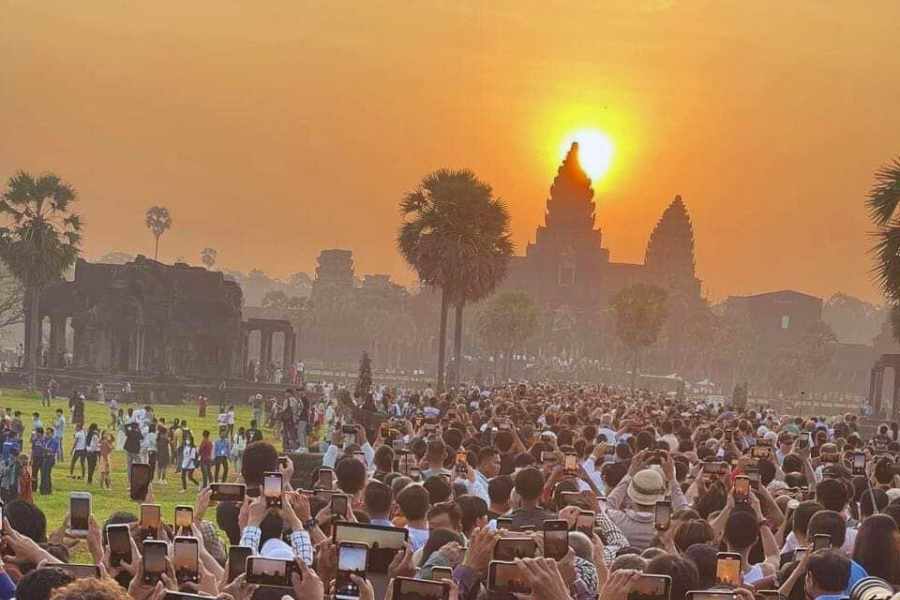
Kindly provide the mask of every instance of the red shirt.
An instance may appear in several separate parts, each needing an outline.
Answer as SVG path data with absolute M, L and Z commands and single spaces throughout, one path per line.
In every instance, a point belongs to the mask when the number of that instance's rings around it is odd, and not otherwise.
M 212 462 L 212 458 L 213 446 L 212 442 L 208 439 L 203 439 L 200 444 L 198 450 L 201 462 L 208 463 Z

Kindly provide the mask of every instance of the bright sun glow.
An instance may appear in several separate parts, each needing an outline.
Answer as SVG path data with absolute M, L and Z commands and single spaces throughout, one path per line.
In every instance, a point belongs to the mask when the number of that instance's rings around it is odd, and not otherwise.
M 582 168 L 593 181 L 599 180 L 610 168 L 614 152 L 614 147 L 610 138 L 603 132 L 591 129 L 585 129 L 573 133 L 566 138 L 560 149 L 561 157 L 565 157 L 572 143 L 577 141 L 579 145 L 579 157 Z

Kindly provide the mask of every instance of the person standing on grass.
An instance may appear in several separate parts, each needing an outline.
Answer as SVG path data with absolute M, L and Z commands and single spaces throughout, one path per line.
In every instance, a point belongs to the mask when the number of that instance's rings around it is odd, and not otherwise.
M 44 437 L 44 431 L 42 427 L 38 427 L 33 430 L 31 437 L 31 464 L 33 465 L 32 480 L 32 492 L 37 491 L 39 482 L 40 474 L 43 467 L 45 448 L 43 441 Z
M 140 462 L 140 454 L 143 438 L 139 426 L 135 423 L 128 423 L 126 427 L 126 439 L 124 445 L 124 449 L 126 453 L 127 468 L 129 476 L 129 486 L 130 484 L 131 465 Z
M 97 423 L 92 423 L 89 427 L 85 438 L 86 445 L 87 471 L 87 480 L 88 484 L 92 484 L 100 453 L 100 431 Z
M 234 462 L 234 470 L 237 474 L 241 472 L 243 455 L 247 445 L 247 439 L 245 431 L 243 427 L 240 427 L 232 446 L 231 458 Z
M 210 438 L 210 431 L 204 430 L 202 433 L 202 439 L 198 449 L 201 472 L 203 482 L 200 488 L 206 488 L 212 480 L 212 474 L 211 470 L 213 461 L 213 444 Z
M 44 462 L 41 473 L 40 491 L 41 495 L 48 495 L 52 494 L 52 469 L 55 464 L 55 459 L 57 452 L 57 441 L 53 436 L 53 428 L 48 428 L 45 432 L 44 442 L 45 446 L 44 458 Z
M 227 410 L 226 415 L 227 434 L 229 439 L 233 438 L 234 434 L 235 416 L 235 409 L 234 405 L 230 405 Z
M 86 433 L 83 429 L 83 425 L 76 422 L 74 436 L 72 458 L 70 468 L 70 478 L 75 479 L 74 471 L 76 462 L 80 462 L 81 470 L 81 476 L 77 478 L 83 480 L 85 476 L 85 464 L 87 443 L 86 440 Z
M 54 423 L 55 433 L 55 437 L 58 439 L 59 451 L 57 455 L 57 460 L 63 461 L 63 444 L 66 422 L 62 409 L 57 409 L 56 414 L 57 415 Z
M 158 456 L 157 447 L 157 425 L 154 419 L 145 430 L 142 445 L 142 453 L 146 458 L 147 464 L 149 464 L 151 469 L 151 482 L 156 476 L 156 472 Z
M 100 484 L 102 488 L 111 489 L 111 480 L 110 478 L 111 464 L 110 456 L 114 447 L 114 440 L 111 434 L 105 431 L 101 434 L 100 447 L 100 455 L 99 459 L 100 465 Z
M 156 447 L 157 473 L 158 481 L 163 484 L 167 483 L 166 478 L 167 469 L 170 462 L 170 446 L 169 431 L 166 427 L 163 419 L 161 419 L 157 427 Z
M 214 445 L 214 466 L 215 470 L 214 477 L 214 481 L 227 481 L 229 469 L 229 459 L 231 452 L 231 443 L 228 436 L 228 432 L 227 428 L 220 428 L 220 434 Z M 221 469 L 225 472 L 220 476 L 220 470 Z
M 208 402 L 206 397 L 202 394 L 199 394 L 197 398 L 198 410 L 198 417 L 202 418 L 206 416 L 206 411 Z
M 194 471 L 196 468 L 198 460 L 198 453 L 196 447 L 194 447 L 193 439 L 190 431 L 185 429 L 182 435 L 182 444 L 179 450 L 181 461 L 180 465 L 181 469 L 182 493 L 187 492 L 187 479 L 199 487 L 199 484 L 194 477 Z

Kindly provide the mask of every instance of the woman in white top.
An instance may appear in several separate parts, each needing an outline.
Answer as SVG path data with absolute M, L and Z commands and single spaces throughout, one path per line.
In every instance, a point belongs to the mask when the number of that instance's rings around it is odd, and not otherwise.
M 191 432 L 184 431 L 183 436 L 183 442 L 181 456 L 181 469 L 182 493 L 187 492 L 187 479 L 199 487 L 199 483 L 194 477 L 194 472 L 198 463 L 198 452 L 194 444 Z

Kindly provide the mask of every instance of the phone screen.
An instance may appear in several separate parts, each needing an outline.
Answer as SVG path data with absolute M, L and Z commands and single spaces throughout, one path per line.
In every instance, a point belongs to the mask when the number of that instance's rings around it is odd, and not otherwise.
M 656 502 L 655 515 L 655 528 L 658 530 L 666 530 L 669 528 L 671 520 L 671 503 L 667 501 Z
M 363 545 L 340 544 L 338 548 L 337 573 L 335 584 L 335 600 L 355 599 L 359 597 L 359 589 L 350 578 L 351 573 L 364 578 L 366 569 L 368 554 L 368 548 Z
M 130 535 L 130 531 L 128 525 L 109 525 L 106 529 L 110 552 L 110 563 L 114 566 L 118 566 L 123 562 L 130 563 L 132 558 Z
M 489 567 L 489 590 L 499 592 L 522 594 L 530 594 L 532 589 L 528 586 L 527 581 L 520 573 L 519 568 L 515 563 L 492 561 Z
M 283 489 L 282 476 L 280 473 L 266 473 L 264 476 L 263 492 L 268 506 L 281 506 Z
M 720 554 L 717 560 L 716 581 L 720 584 L 738 587 L 741 583 L 741 558 L 738 556 L 724 555 Z
M 739 500 L 744 500 L 749 497 L 750 489 L 750 483 L 749 478 L 743 477 L 736 477 L 734 483 L 734 497 Z
M 188 506 L 177 506 L 175 509 L 175 523 L 176 527 L 190 529 L 193 519 L 193 508 Z
M 447 597 L 449 592 L 449 587 L 444 585 L 438 580 L 427 581 L 427 580 L 404 578 L 397 578 L 395 585 L 395 590 L 392 596 L 393 600 L 441 600 Z
M 141 506 L 141 528 L 153 532 L 154 537 L 161 525 L 161 508 L 159 505 L 143 504 Z
M 565 454 L 565 462 L 564 466 L 565 470 L 570 471 L 577 471 L 577 456 L 573 454 Z
M 443 567 L 436 566 L 432 567 L 431 580 L 434 581 L 453 581 L 452 573 L 452 569 L 449 567 Z
M 628 600 L 668 600 L 671 583 L 671 579 L 667 576 L 641 575 L 634 583 L 631 591 L 628 595 Z
M 545 528 L 543 532 L 544 552 L 544 557 L 556 560 L 562 560 L 567 554 L 569 549 L 568 532 L 567 527 L 564 529 L 546 529 L 547 525 L 545 522 Z
M 537 546 L 535 540 L 530 538 L 500 538 L 496 543 L 494 549 L 494 559 L 500 561 L 512 561 L 518 558 L 534 558 Z
M 247 583 L 285 587 L 290 585 L 288 563 L 283 560 L 265 558 L 256 556 L 247 559 L 247 574 L 246 579 Z
M 228 563 L 229 567 L 228 580 L 230 582 L 240 575 L 245 573 L 247 558 L 251 556 L 253 552 L 252 548 L 245 546 L 230 546 L 228 556 Z
M 91 499 L 90 495 L 72 495 L 70 498 L 70 527 L 72 531 L 88 531 L 91 510 Z
M 590 539 L 593 534 L 593 532 L 595 517 L 595 513 L 588 511 L 582 511 L 576 519 L 576 529 L 586 534 Z
M 331 512 L 333 516 L 338 516 L 344 519 L 347 515 L 348 509 L 348 500 L 346 496 L 341 494 L 334 494 L 331 499 Z
M 143 559 L 144 583 L 154 583 L 160 579 L 160 575 L 166 570 L 166 563 L 167 545 L 165 542 L 145 541 L 143 545 Z
M 187 582 L 195 582 L 199 580 L 198 574 L 199 570 L 198 549 L 198 541 L 194 538 L 184 538 L 180 537 L 175 539 L 174 548 L 174 566 L 177 580 L 182 583 Z
M 145 500 L 148 492 L 151 481 L 151 469 L 149 464 L 139 463 L 132 463 L 130 473 L 130 496 L 132 500 L 141 502 Z
M 243 502 L 245 497 L 245 484 L 215 483 L 211 485 L 212 490 L 211 501 L 218 502 Z
M 317 487 L 324 489 L 329 490 L 333 489 L 333 479 L 334 475 L 333 470 L 324 468 L 319 470 Z
M 816 551 L 824 549 L 827 549 L 831 547 L 831 539 L 829 535 L 825 534 L 815 534 L 813 542 L 813 550 Z
M 861 453 L 857 453 L 853 455 L 852 467 L 857 473 L 864 474 L 866 466 L 866 458 L 865 454 Z

